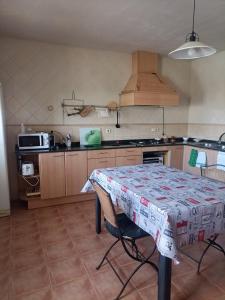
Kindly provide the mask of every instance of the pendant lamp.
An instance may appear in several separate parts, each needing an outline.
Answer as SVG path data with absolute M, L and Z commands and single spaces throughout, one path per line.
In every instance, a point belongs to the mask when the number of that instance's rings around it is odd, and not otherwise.
M 195 59 L 203 57 L 209 56 L 216 53 L 216 49 L 212 48 L 212 47 L 199 42 L 199 35 L 194 31 L 195 13 L 195 0 L 194 0 L 193 17 L 192 28 L 192 32 L 187 34 L 186 37 L 186 42 L 182 45 L 168 54 L 168 56 L 174 59 Z

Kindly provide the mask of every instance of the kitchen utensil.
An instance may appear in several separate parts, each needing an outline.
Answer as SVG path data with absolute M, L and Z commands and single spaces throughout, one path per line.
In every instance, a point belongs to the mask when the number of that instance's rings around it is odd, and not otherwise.
M 79 113 L 81 117 L 86 117 L 90 112 L 94 111 L 95 108 L 93 106 L 87 105 L 89 106 L 85 106 L 84 109 L 83 107 Z

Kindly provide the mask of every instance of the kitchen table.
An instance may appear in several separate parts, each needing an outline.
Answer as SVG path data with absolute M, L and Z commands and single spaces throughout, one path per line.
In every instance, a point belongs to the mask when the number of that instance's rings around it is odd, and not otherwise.
M 225 183 L 185 172 L 158 164 L 143 165 L 98 169 L 93 171 L 90 178 L 96 180 L 106 191 L 110 193 L 113 203 L 121 208 L 133 222 L 151 235 L 154 239 L 160 254 L 159 266 L 158 297 L 159 300 L 170 300 L 171 276 L 171 264 L 172 260 L 179 261 L 178 249 L 183 246 L 210 238 L 214 234 L 218 234 L 225 231 Z M 100 224 L 101 218 L 99 201 L 97 200 L 96 212 L 97 218 L 97 225 L 96 229 L 100 232 Z M 92 186 L 89 180 L 83 188 L 83 192 L 92 190 Z

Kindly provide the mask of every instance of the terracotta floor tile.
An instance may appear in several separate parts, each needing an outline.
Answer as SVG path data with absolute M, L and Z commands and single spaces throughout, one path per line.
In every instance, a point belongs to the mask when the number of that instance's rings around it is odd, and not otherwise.
M 96 235 L 95 231 L 95 202 L 70 204 L 34 210 L 26 210 L 22 208 L 14 210 L 11 217 L 0 218 L 0 269 L 5 271 L 0 273 L 0 300 L 98 300 L 113 299 L 121 288 L 121 284 L 107 263 L 99 272 L 95 268 L 114 239 L 102 225 L 102 234 Z M 197 264 L 181 254 L 181 264 L 173 267 L 173 277 L 172 300 L 225 300 L 225 260 L 223 255 L 214 249 L 210 249 L 203 262 L 201 275 L 196 275 Z M 135 275 L 126 291 L 126 295 L 121 299 L 134 300 L 157 299 L 157 277 L 155 271 L 150 267 L 146 265 Z M 121 244 L 113 250 L 110 256 L 115 266 L 125 280 L 137 264 L 125 255 Z M 138 246 L 148 254 L 154 244 L 151 238 L 147 237 L 138 241 Z M 184 249 L 199 258 L 205 246 L 203 242 Z M 225 244 L 225 235 L 220 235 L 218 242 Z M 159 261 L 157 252 L 153 257 L 154 261 Z
M 85 217 L 84 219 L 84 214 L 80 213 L 76 213 L 78 214 L 73 215 L 75 214 L 63 216 L 62 215 L 65 226 L 82 226 L 84 223 Z
M 38 219 L 43 219 L 41 218 L 47 219 L 52 218 L 59 217 L 59 212 L 57 208 L 55 207 L 48 207 L 46 208 L 42 208 L 35 210 L 35 214 Z
M 62 260 L 55 261 L 51 263 L 48 264 L 48 268 L 49 268 L 53 285 L 59 284 L 64 282 L 73 280 L 76 278 L 81 278 L 82 276 L 86 276 L 86 274 L 85 270 L 81 261 L 78 257 L 73 257 L 75 258 L 69 258 Z
M 18 224 L 23 223 L 32 222 L 37 219 L 36 218 L 35 213 L 31 211 L 25 211 L 21 212 L 12 216 L 12 222 L 15 227 Z
M 84 224 L 78 224 L 74 226 L 75 225 L 67 226 L 67 227 L 69 235 L 75 238 L 78 237 L 83 237 L 87 236 L 92 235 L 95 233 L 95 228 L 94 226 L 89 224 L 90 223 L 86 223 Z
M 225 257 L 221 256 L 221 260 L 215 262 L 209 265 L 202 270 L 201 274 L 205 277 L 211 282 L 218 286 L 225 291 Z
M 105 245 L 99 236 L 95 235 L 93 236 L 88 236 L 88 238 L 77 238 L 73 239 L 73 243 L 80 253 L 82 255 L 90 253 L 94 253 L 98 251 L 103 251 L 101 250 L 106 249 Z
M 42 218 L 38 220 L 39 227 L 41 231 L 44 230 L 49 229 L 53 228 L 51 229 L 60 228 L 64 228 L 64 226 L 63 219 L 60 217 L 53 217 L 49 218 Z
M 54 298 L 52 290 L 49 288 L 45 288 L 36 292 L 27 294 L 25 295 L 18 296 L 15 300 L 52 300 L 56 299 Z
M 38 234 L 28 234 L 30 235 L 26 235 L 20 236 L 15 238 L 13 242 L 13 251 L 15 252 L 29 250 L 34 250 L 40 247 L 40 235 Z
M 9 290 L 12 289 L 12 282 L 10 274 L 3 276 L 2 275 L 1 273 L 0 280 L 0 299 L 1 299 L 5 298 L 9 296 Z
M 152 286 L 152 285 L 145 287 L 144 289 L 138 290 L 138 292 L 141 296 L 143 300 L 149 300 L 149 299 L 153 300 L 157 300 L 158 293 L 158 289 L 157 285 Z M 187 300 L 186 296 L 181 293 L 174 285 L 172 285 L 171 290 L 171 300 Z
M 223 292 L 209 281 L 206 279 L 201 275 L 199 275 L 194 272 L 190 273 L 189 271 L 189 273 L 181 276 L 176 276 L 172 278 L 172 281 L 176 288 L 182 292 L 187 298 L 187 299 L 196 300 L 207 300 L 216 299 L 223 294 Z
M 64 240 L 69 239 L 69 237 L 67 233 L 66 229 L 62 228 L 47 228 L 41 231 L 41 239 L 43 242 L 44 243 L 50 243 Z
M 3 239 L 8 237 L 9 236 L 10 236 L 11 231 L 11 227 L 9 223 L 7 222 L 3 223 L 0 223 L 0 239 Z
M 108 270 L 104 270 L 103 272 L 98 272 L 94 274 L 90 275 L 90 278 L 97 291 L 100 298 L 101 299 L 115 299 L 122 287 L 121 283 L 114 273 L 112 269 Z M 130 283 L 129 283 L 126 288 L 123 295 L 127 295 L 134 291 L 135 291 L 135 287 Z M 130 297 L 126 298 L 129 299 L 129 298 Z
M 46 266 L 37 266 L 39 267 L 30 268 L 30 269 L 17 272 L 14 273 L 13 280 L 14 285 L 15 289 L 15 295 L 19 295 L 27 293 L 47 287 L 50 283 L 49 277 Z
M 85 278 L 77 279 L 71 282 L 67 283 L 64 284 L 54 288 L 53 289 L 54 294 L 57 300 L 97 300 L 98 298 L 88 278 L 87 277 Z
M 89 274 L 95 274 L 98 272 L 99 272 L 103 271 L 107 269 L 110 270 L 110 267 L 107 262 L 106 264 L 104 261 L 104 263 L 99 270 L 96 270 L 97 265 L 98 266 L 102 259 L 105 253 L 105 249 L 101 250 L 103 251 L 99 251 L 96 253 L 92 253 L 84 255 L 81 255 L 81 259 L 85 267 Z
M 35 250 L 30 251 L 30 250 L 19 252 L 15 255 L 12 257 L 14 271 L 18 271 L 19 270 L 28 268 L 36 266 L 41 265 L 44 263 L 44 254 L 42 249 L 40 248 Z
M 29 226 L 28 224 L 20 223 L 13 227 L 12 232 L 13 237 L 21 236 L 29 234 L 35 234 L 39 233 L 39 230 L 37 221 L 34 220 L 34 221 L 29 222 Z
M 10 249 L 10 244 L 11 246 L 10 240 L 10 236 L 7 237 L 3 239 L 0 239 L 0 257 L 3 256 L 5 256 L 6 253 L 9 253 Z
M 65 216 L 74 216 L 80 213 L 80 205 L 79 205 L 67 204 L 69 205 L 64 205 L 60 207 L 59 208 L 60 215 Z
M 48 260 L 50 261 L 60 259 L 60 258 L 71 257 L 75 256 L 75 255 L 77 251 L 72 242 L 71 241 L 66 239 L 67 240 L 60 241 L 53 243 L 51 243 L 44 245 L 44 247 L 47 259 Z
M 10 255 L 10 253 L 5 253 L 5 255 L 1 255 L 0 258 L 0 270 L 5 270 L 12 271 L 13 267 L 12 269 L 13 266 L 12 261 Z M 1 274 L 4 272 L 0 271 L 0 275 Z
M 131 280 L 132 284 L 138 289 L 141 289 L 147 286 L 148 285 L 156 285 L 157 283 L 158 275 L 157 273 L 150 265 L 146 264 L 141 267 L 132 278 Z M 131 264 L 120 267 L 120 273 L 122 276 L 122 278 L 128 278 L 129 276 L 134 270 L 137 266 L 137 265 L 136 261 L 135 263 L 131 263 Z

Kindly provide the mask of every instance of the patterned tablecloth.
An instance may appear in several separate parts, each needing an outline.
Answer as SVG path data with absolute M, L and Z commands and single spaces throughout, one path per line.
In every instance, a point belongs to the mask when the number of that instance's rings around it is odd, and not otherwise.
M 206 239 L 216 233 L 220 233 L 225 231 L 225 183 L 192 174 L 157 164 L 149 164 L 147 165 L 142 165 L 101 169 L 97 169 L 92 172 L 90 178 L 94 179 L 109 192 L 114 203 L 123 209 L 130 219 L 147 232 L 153 237 L 161 254 L 174 260 L 178 260 L 177 249 L 185 245 Z M 89 181 L 83 187 L 82 192 L 92 191 L 92 186 Z

